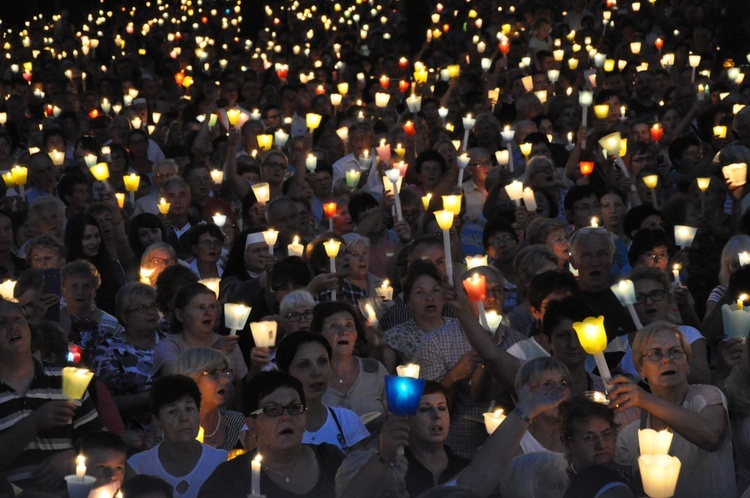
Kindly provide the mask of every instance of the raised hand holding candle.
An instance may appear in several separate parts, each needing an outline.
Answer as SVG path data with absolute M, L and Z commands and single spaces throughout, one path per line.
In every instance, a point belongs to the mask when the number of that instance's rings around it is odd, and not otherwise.
M 255 345 L 259 347 L 269 348 L 274 347 L 276 341 L 277 327 L 277 322 L 272 320 L 268 321 L 252 322 L 250 324 L 251 331 Z
M 280 232 L 276 230 L 271 228 L 262 232 L 266 243 L 268 245 L 269 253 L 270 255 L 274 255 L 274 247 L 277 241 L 279 233 Z
M 304 245 L 300 243 L 299 236 L 295 236 L 292 243 L 288 244 L 287 247 L 288 252 L 288 256 L 293 256 L 302 257 L 304 253 Z
M 252 308 L 244 305 L 245 304 L 225 303 L 224 306 L 224 313 L 226 326 L 230 329 L 230 335 L 235 335 L 237 331 L 243 329 L 248 318 Z
M 486 430 L 488 434 L 492 435 L 499 425 L 506 419 L 506 415 L 503 413 L 503 409 L 498 409 L 493 412 L 487 412 L 483 413 L 484 421 Z
M 605 384 L 608 385 L 611 379 L 611 375 L 603 353 L 607 345 L 607 338 L 604 326 L 604 316 L 599 316 L 598 318 L 588 317 L 582 322 L 573 323 L 573 327 L 577 334 L 580 343 L 585 352 L 594 356 L 601 377 Z

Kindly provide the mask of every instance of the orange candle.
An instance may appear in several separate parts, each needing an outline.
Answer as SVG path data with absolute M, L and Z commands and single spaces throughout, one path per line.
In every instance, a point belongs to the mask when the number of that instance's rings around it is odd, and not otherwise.
M 323 208 L 324 212 L 328 218 L 333 218 L 336 214 L 337 207 L 337 203 L 335 202 L 324 203 Z
M 464 287 L 471 301 L 483 301 L 486 297 L 486 281 L 485 276 L 475 273 L 473 276 L 463 281 Z
M 408 136 L 410 137 L 415 135 L 416 133 L 415 127 L 413 122 L 412 121 L 408 121 L 403 125 L 403 129 L 407 135 Z
M 581 175 L 586 176 L 590 176 L 593 172 L 595 163 L 590 161 L 581 161 L 579 164 L 580 171 Z
M 661 139 L 663 135 L 664 131 L 660 124 L 659 123 L 655 123 L 650 129 L 650 131 L 651 137 L 654 142 L 659 142 Z

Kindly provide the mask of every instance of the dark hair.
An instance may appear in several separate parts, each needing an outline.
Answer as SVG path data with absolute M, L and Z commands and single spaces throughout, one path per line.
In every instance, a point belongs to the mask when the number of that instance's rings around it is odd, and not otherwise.
M 82 242 L 86 226 L 95 226 L 99 231 L 102 236 L 101 228 L 97 220 L 89 214 L 83 213 L 79 213 L 74 215 L 69 219 L 65 228 L 64 243 L 68 250 L 67 261 L 73 261 L 77 259 L 84 259 L 90 261 L 95 264 L 101 273 L 104 268 L 108 268 L 110 261 L 110 257 L 106 245 L 102 239 L 100 244 L 98 254 L 90 258 L 84 254 Z
M 328 263 L 329 259 L 325 249 L 324 243 L 332 239 L 334 239 L 342 243 L 342 249 L 347 246 L 346 241 L 340 236 L 332 232 L 325 232 L 319 236 L 308 244 L 306 248 L 306 254 L 307 260 L 316 274 L 322 270 L 326 272 L 328 271 Z
M 57 189 L 58 195 L 65 205 L 68 206 L 68 202 L 65 196 L 73 195 L 76 185 L 86 185 L 87 189 L 89 186 L 89 180 L 81 174 L 77 173 L 69 173 L 63 175 L 60 179 L 57 185 Z
M 38 323 L 30 323 L 29 326 L 31 333 L 31 348 L 39 351 L 42 358 L 51 360 L 50 355 L 55 355 L 55 364 L 59 366 L 64 366 L 67 360 L 68 346 L 68 341 L 67 334 L 57 322 L 46 320 L 42 320 Z
M 192 282 L 181 287 L 176 294 L 174 306 L 175 309 L 185 309 L 193 298 L 199 295 L 208 295 L 215 296 L 214 292 L 203 284 L 199 282 Z M 182 323 L 175 315 L 171 324 L 171 333 L 182 333 L 183 329 Z
M 163 407 L 177 402 L 186 397 L 192 399 L 195 403 L 197 408 L 200 409 L 201 399 L 201 393 L 195 381 L 188 377 L 183 375 L 169 375 L 158 377 L 153 383 L 150 392 L 150 403 L 153 415 L 158 419 L 160 410 Z
M 482 238 L 483 246 L 486 252 L 490 245 L 489 240 L 497 233 L 502 232 L 511 234 L 515 242 L 518 242 L 518 236 L 513 226 L 505 221 L 500 217 L 495 217 L 486 223 L 484 228 Z
M 574 424 L 578 422 L 585 422 L 593 418 L 600 418 L 608 422 L 611 428 L 617 429 L 617 425 L 614 420 L 615 412 L 602 402 L 595 401 L 590 393 L 584 392 L 564 402 L 560 406 L 560 432 L 563 439 L 572 439 L 574 435 Z
M 26 291 L 31 290 L 37 291 L 41 294 L 44 283 L 44 270 L 37 268 L 28 268 L 19 275 L 19 277 L 14 287 L 13 292 L 14 297 L 18 298 L 23 295 Z
M 179 289 L 184 286 L 191 283 L 197 283 L 199 279 L 190 269 L 182 265 L 178 264 L 166 268 L 161 272 L 157 278 L 156 284 L 157 294 L 157 302 L 162 312 L 169 311 L 173 311 L 173 303 Z
M 567 211 L 573 211 L 575 203 L 583 199 L 595 195 L 598 201 L 601 197 L 600 193 L 590 185 L 574 185 L 567 192 L 564 199 L 564 209 Z
M 301 346 L 308 343 L 319 343 L 326 351 L 329 358 L 332 356 L 332 348 L 328 341 L 321 335 L 313 334 L 308 331 L 304 331 L 300 330 L 285 336 L 276 349 L 275 360 L 278 369 L 283 372 L 288 373 L 293 360 Z
M 134 498 L 151 497 L 155 495 L 161 495 L 160 498 L 172 498 L 174 493 L 172 486 L 163 480 L 157 477 L 143 474 L 136 475 L 131 478 L 121 486 L 120 491 L 122 491 L 124 498 Z
M 453 409 L 453 398 L 448 389 L 437 381 L 427 380 L 424 387 L 422 395 L 426 395 L 440 393 L 445 396 L 450 414 L 452 415 Z
M 579 322 L 590 316 L 596 315 L 587 302 L 581 298 L 576 296 L 570 296 L 560 300 L 551 301 L 547 307 L 542 326 L 542 332 L 549 338 L 552 331 L 559 322 L 564 319 L 568 319 L 574 322 Z
M 378 207 L 379 205 L 378 201 L 370 194 L 366 192 L 361 192 L 356 194 L 349 200 L 348 207 L 349 212 L 354 223 L 358 223 L 362 212 Z
M 639 231 L 644 220 L 651 216 L 658 216 L 663 219 L 662 213 L 649 204 L 643 204 L 632 208 L 626 213 L 623 223 L 623 227 L 625 234 L 629 237 L 633 238 L 633 232 Z
M 419 260 L 413 262 L 408 268 L 403 283 L 403 292 L 404 302 L 409 302 L 412 289 L 417 279 L 422 276 L 426 276 L 435 280 L 440 285 L 443 279 L 435 265 L 428 261 Z
M 640 256 L 645 253 L 652 250 L 657 247 L 664 246 L 666 247 L 670 256 L 672 252 L 672 245 L 670 239 L 664 231 L 659 229 L 649 229 L 645 228 L 638 231 L 633 239 L 628 252 L 628 258 L 631 266 L 634 266 Z
M 132 218 L 128 234 L 128 238 L 129 244 L 135 255 L 136 261 L 139 261 L 146 248 L 141 245 L 138 232 L 139 229 L 160 229 L 163 242 L 168 242 L 168 237 L 166 229 L 160 219 L 155 215 L 151 213 L 141 213 Z
M 668 151 L 669 158 L 672 164 L 677 165 L 677 163 L 685 151 L 691 146 L 701 146 L 700 140 L 692 134 L 678 136 L 669 144 Z M 715 87 L 713 84 L 710 89 L 716 91 Z
M 201 236 L 207 234 L 217 239 L 223 243 L 224 241 L 224 236 L 220 228 L 216 225 L 212 223 L 200 223 L 190 228 L 188 234 L 188 238 L 190 245 L 197 245 Z
M 103 431 L 96 431 L 88 434 L 79 440 L 75 446 L 76 455 L 82 453 L 85 455 L 89 452 L 98 450 L 109 451 L 127 455 L 127 446 L 120 436 L 111 432 Z
M 358 337 L 364 337 L 364 327 L 358 313 L 348 304 L 343 302 L 332 302 L 322 302 L 316 305 L 313 309 L 313 316 L 310 327 L 310 332 L 317 334 L 322 334 L 325 320 L 336 313 L 349 313 L 353 318 L 357 332 Z
M 243 392 L 243 411 L 246 416 L 255 411 L 260 407 L 260 401 L 280 388 L 292 388 L 298 393 L 301 403 L 305 403 L 304 389 L 300 381 L 287 373 L 279 371 L 260 372 L 245 385 Z
M 448 169 L 447 163 L 444 157 L 440 153 L 433 149 L 427 149 L 418 155 L 415 160 L 415 170 L 418 176 L 421 172 L 422 164 L 426 161 L 436 161 L 440 166 L 441 174 L 445 174 Z
M 577 281 L 570 272 L 561 272 L 554 270 L 550 270 L 533 276 L 529 284 L 527 294 L 530 306 L 537 309 L 541 306 L 543 300 L 549 295 L 555 292 L 563 292 L 567 291 L 573 294 L 578 290 Z
M 270 273 L 270 285 L 272 292 L 291 283 L 300 287 L 306 287 L 312 279 L 309 267 L 297 256 L 288 257 L 274 265 Z

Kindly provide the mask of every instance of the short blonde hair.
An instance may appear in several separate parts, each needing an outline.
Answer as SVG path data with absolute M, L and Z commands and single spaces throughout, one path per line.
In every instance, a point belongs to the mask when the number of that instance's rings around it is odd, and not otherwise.
M 192 379 L 197 382 L 198 380 L 207 369 L 216 364 L 223 363 L 226 369 L 230 366 L 228 357 L 222 352 L 212 348 L 193 348 L 185 351 L 179 356 L 176 362 L 176 371 L 173 373 L 184 375 Z
M 646 326 L 636 333 L 632 346 L 632 353 L 635 366 L 639 371 L 642 364 L 644 356 L 649 348 L 648 346 L 652 339 L 662 332 L 673 333 L 678 339 L 680 345 L 685 351 L 688 363 L 690 363 L 692 358 L 692 352 L 691 347 L 684 335 L 677 325 L 664 321 L 657 321 Z

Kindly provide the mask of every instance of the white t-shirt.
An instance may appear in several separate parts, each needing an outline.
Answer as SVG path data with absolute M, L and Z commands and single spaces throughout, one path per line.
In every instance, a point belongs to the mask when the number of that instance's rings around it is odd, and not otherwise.
M 160 444 L 151 449 L 134 455 L 126 462 L 136 473 L 158 477 L 174 488 L 174 497 L 183 498 L 197 498 L 200 488 L 220 463 L 227 462 L 228 452 L 224 450 L 219 450 L 206 445 L 202 445 L 202 453 L 199 460 L 191 472 L 184 476 L 177 477 L 170 474 L 164 469 L 158 457 L 158 451 Z
M 312 432 L 305 431 L 302 442 L 305 444 L 318 445 L 324 443 L 330 444 L 339 447 L 342 451 L 347 450 L 369 436 L 369 432 L 356 414 L 351 410 L 339 407 L 328 407 L 327 419 L 317 432 Z M 341 428 L 341 433 L 332 415 L 331 410 L 333 410 Z M 340 435 L 344 437 L 341 441 Z

